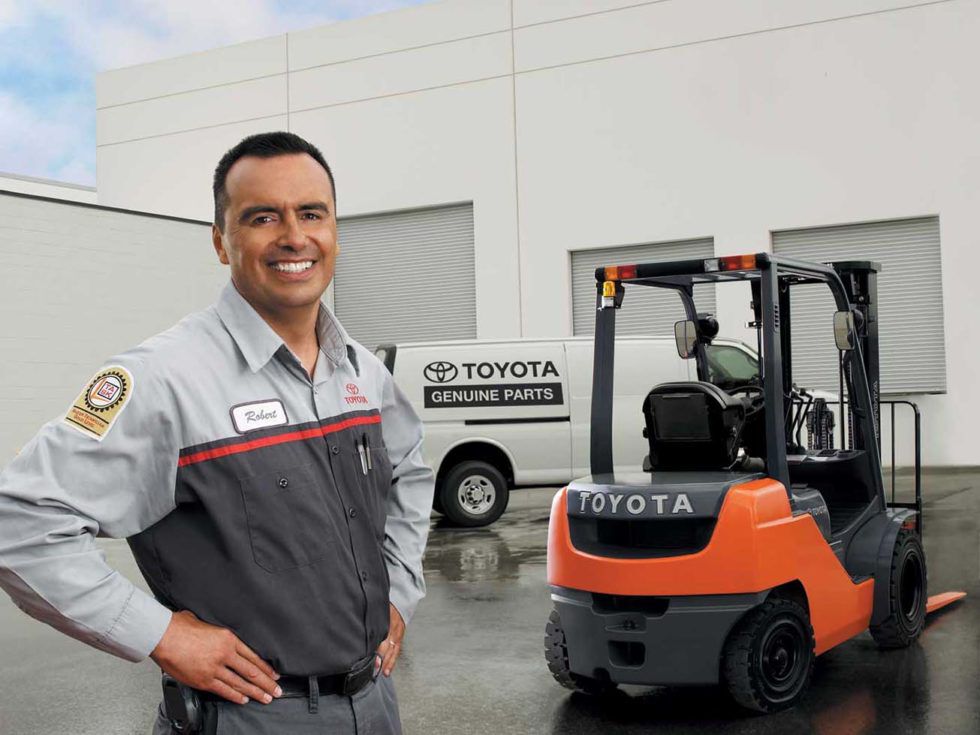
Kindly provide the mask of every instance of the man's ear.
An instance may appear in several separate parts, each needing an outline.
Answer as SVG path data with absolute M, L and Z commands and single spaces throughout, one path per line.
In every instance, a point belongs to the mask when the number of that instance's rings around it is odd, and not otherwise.
M 213 223 L 212 228 L 212 243 L 219 260 L 222 264 L 229 265 L 229 260 L 228 255 L 225 248 L 223 240 L 223 235 L 217 225 Z

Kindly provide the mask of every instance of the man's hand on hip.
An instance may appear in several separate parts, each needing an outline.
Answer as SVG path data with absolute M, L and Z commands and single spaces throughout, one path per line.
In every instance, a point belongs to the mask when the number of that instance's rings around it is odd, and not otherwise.
M 390 619 L 388 635 L 386 639 L 382 641 L 377 650 L 377 654 L 381 656 L 381 670 L 385 676 L 389 676 L 393 670 L 402 648 L 402 642 L 405 632 L 405 624 L 399 612 L 393 605 L 389 603 L 390 613 Z
M 275 682 L 280 676 L 263 660 L 229 630 L 205 623 L 188 611 L 173 613 L 171 621 L 163 637 L 150 655 L 162 670 L 179 681 L 196 689 L 211 692 L 234 703 L 244 704 L 251 699 L 268 704 L 273 698 L 281 696 L 281 690 Z

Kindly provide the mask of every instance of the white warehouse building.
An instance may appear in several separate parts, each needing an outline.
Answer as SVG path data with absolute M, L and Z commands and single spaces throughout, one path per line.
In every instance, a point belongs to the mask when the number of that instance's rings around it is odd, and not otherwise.
M 980 408 L 980 394 L 970 382 L 978 349 L 980 299 L 969 275 L 977 247 L 975 216 L 980 198 L 979 2 L 967 0 L 449 0 L 101 74 L 98 78 L 98 205 L 201 221 L 211 218 L 210 177 L 218 157 L 246 134 L 281 129 L 301 134 L 322 149 L 337 177 L 342 252 L 331 300 L 352 334 L 367 345 L 419 339 L 563 336 L 591 332 L 594 298 L 591 270 L 599 264 L 771 251 L 819 260 L 864 259 L 881 262 L 882 393 L 911 396 L 923 409 L 923 461 L 933 465 L 977 465 L 969 437 Z M 748 340 L 748 291 L 729 286 L 698 293 L 702 309 L 717 311 L 724 333 Z M 680 306 L 658 303 L 630 312 L 629 331 L 667 334 Z M 821 359 L 801 340 L 794 340 L 798 376 L 822 382 Z M 899 465 L 911 460 L 904 442 Z

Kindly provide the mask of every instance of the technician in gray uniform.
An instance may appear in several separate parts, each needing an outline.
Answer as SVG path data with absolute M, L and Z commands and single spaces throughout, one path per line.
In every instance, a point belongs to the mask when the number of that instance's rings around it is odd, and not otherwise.
M 248 137 L 223 156 L 215 172 L 213 245 L 221 262 L 230 266 L 231 280 L 214 305 L 107 362 L 86 385 L 65 416 L 45 425 L 0 476 L 0 585 L 27 613 L 90 645 L 135 662 L 151 655 L 164 672 L 198 691 L 211 732 L 220 719 L 222 732 L 399 733 L 401 728 L 390 675 L 398 657 L 406 625 L 425 591 L 421 565 L 428 529 L 434 477 L 421 460 L 422 424 L 380 361 L 350 337 L 319 300 L 332 279 L 338 250 L 333 176 L 318 150 L 294 134 L 272 133 Z M 94 536 L 126 537 L 154 596 L 148 596 L 107 565 Z M 168 732 L 171 726 L 160 714 L 155 731 Z

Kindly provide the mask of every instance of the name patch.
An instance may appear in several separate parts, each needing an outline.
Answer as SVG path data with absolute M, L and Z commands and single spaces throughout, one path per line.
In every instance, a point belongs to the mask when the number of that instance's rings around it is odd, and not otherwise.
M 263 401 L 239 405 L 231 408 L 231 415 L 236 432 L 241 434 L 260 429 L 288 424 L 288 419 L 281 401 L 276 398 Z

